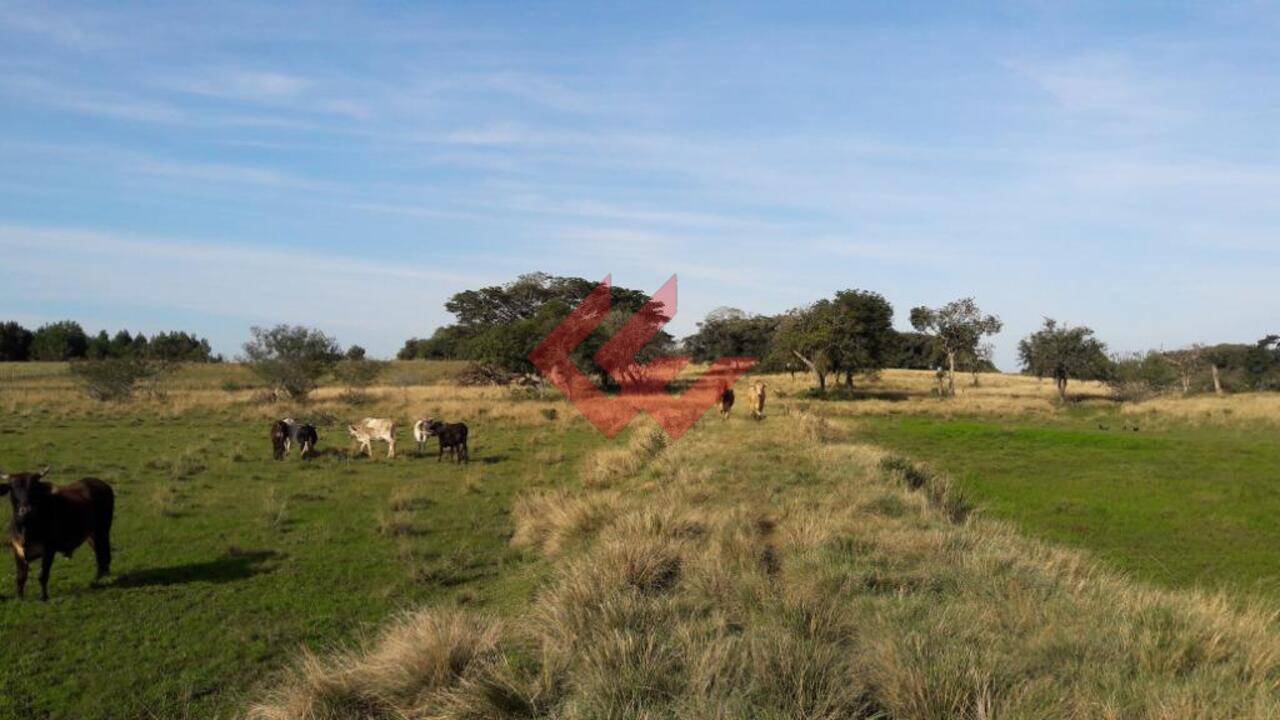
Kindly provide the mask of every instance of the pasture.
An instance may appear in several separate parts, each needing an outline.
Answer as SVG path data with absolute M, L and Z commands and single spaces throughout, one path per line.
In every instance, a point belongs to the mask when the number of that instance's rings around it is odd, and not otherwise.
M 94 590 L 88 548 L 54 565 L 50 603 L 13 600 L 11 569 L 0 574 L 0 718 L 241 717 L 250 707 L 255 718 L 441 717 L 804 716 L 861 717 L 1063 717 L 1107 708 L 1122 717 L 1268 717 L 1280 643 L 1264 614 L 1275 608 L 1276 537 L 1266 519 L 1278 510 L 1276 407 L 1269 398 L 1226 398 L 1249 408 L 1247 420 L 1193 398 L 1117 410 L 1089 385 L 1083 403 L 1064 409 L 1052 403 L 1052 386 L 1020 377 L 989 376 L 951 401 L 930 397 L 927 374 L 892 371 L 860 382 L 848 399 L 814 399 L 803 376 L 768 376 L 772 396 L 766 421 L 708 416 L 678 443 L 668 443 L 640 420 L 620 441 L 606 441 L 561 401 L 448 384 L 448 367 L 397 362 L 370 396 L 351 406 L 338 388 L 325 388 L 305 407 L 259 404 L 251 376 L 235 365 L 183 369 L 158 396 L 119 405 L 84 401 L 59 366 L 0 367 L 0 466 L 7 471 L 52 464 L 54 483 L 96 474 L 118 490 L 114 577 Z M 415 456 L 408 423 L 427 414 L 471 425 L 472 463 L 457 467 Z M 345 424 L 368 415 L 398 419 L 401 458 L 351 458 Z M 316 423 L 321 433 L 319 458 L 271 461 L 267 424 L 285 414 Z

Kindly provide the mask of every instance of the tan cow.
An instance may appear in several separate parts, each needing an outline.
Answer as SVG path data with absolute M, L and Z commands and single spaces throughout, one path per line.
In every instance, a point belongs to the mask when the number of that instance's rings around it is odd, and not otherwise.
M 388 458 L 395 458 L 397 425 L 391 419 L 364 418 L 359 425 L 348 425 L 349 434 L 360 444 L 357 453 L 367 453 L 372 459 L 372 442 L 378 439 L 388 444 Z
M 764 418 L 767 389 L 766 383 L 762 381 L 757 381 L 750 386 L 749 392 L 751 412 L 751 416 L 755 419 L 759 420 Z

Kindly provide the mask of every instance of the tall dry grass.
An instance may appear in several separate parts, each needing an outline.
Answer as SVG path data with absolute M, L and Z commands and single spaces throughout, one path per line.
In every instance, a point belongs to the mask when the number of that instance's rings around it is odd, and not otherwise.
M 1161 590 L 1137 584 L 1092 562 L 1084 555 L 1023 537 L 1006 524 L 975 517 L 946 480 L 929 469 L 852 442 L 827 419 L 798 410 L 762 423 L 713 420 L 656 454 L 634 440 L 624 478 L 524 497 L 514 513 L 515 542 L 545 554 L 556 568 L 553 579 L 529 609 L 497 624 L 481 616 L 428 609 L 397 623 L 362 649 L 307 658 L 247 713 L 252 718 L 892 718 L 1270 718 L 1280 716 L 1280 640 L 1273 611 L 1210 594 Z

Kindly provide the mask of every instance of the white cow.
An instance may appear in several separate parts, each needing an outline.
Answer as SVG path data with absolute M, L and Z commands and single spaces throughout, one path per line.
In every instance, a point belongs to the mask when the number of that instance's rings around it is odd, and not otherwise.
M 429 433 L 429 419 L 423 418 L 415 422 L 413 428 L 413 435 L 417 445 L 419 454 L 425 453 L 425 447 L 426 443 L 431 436 Z
M 388 458 L 395 458 L 396 434 L 397 427 L 394 421 L 389 419 L 365 418 L 357 425 L 348 425 L 349 434 L 359 443 L 359 452 L 366 453 L 372 458 L 372 444 L 376 439 L 388 443 Z

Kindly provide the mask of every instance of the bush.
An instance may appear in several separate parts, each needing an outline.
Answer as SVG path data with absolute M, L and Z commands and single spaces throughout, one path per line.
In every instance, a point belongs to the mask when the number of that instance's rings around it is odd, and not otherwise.
M 252 339 L 244 345 L 245 361 L 253 371 L 278 391 L 293 399 L 302 401 L 318 386 L 319 380 L 333 369 L 341 356 L 339 345 L 335 340 L 321 331 L 300 326 L 281 325 L 268 329 L 256 327 L 251 329 Z
M 110 359 L 80 361 L 72 363 L 70 367 L 72 373 L 81 384 L 85 392 L 93 399 L 105 402 L 126 400 L 132 397 L 140 384 L 146 381 L 153 381 L 163 374 L 166 368 L 164 364 L 144 358 L 108 358 Z

